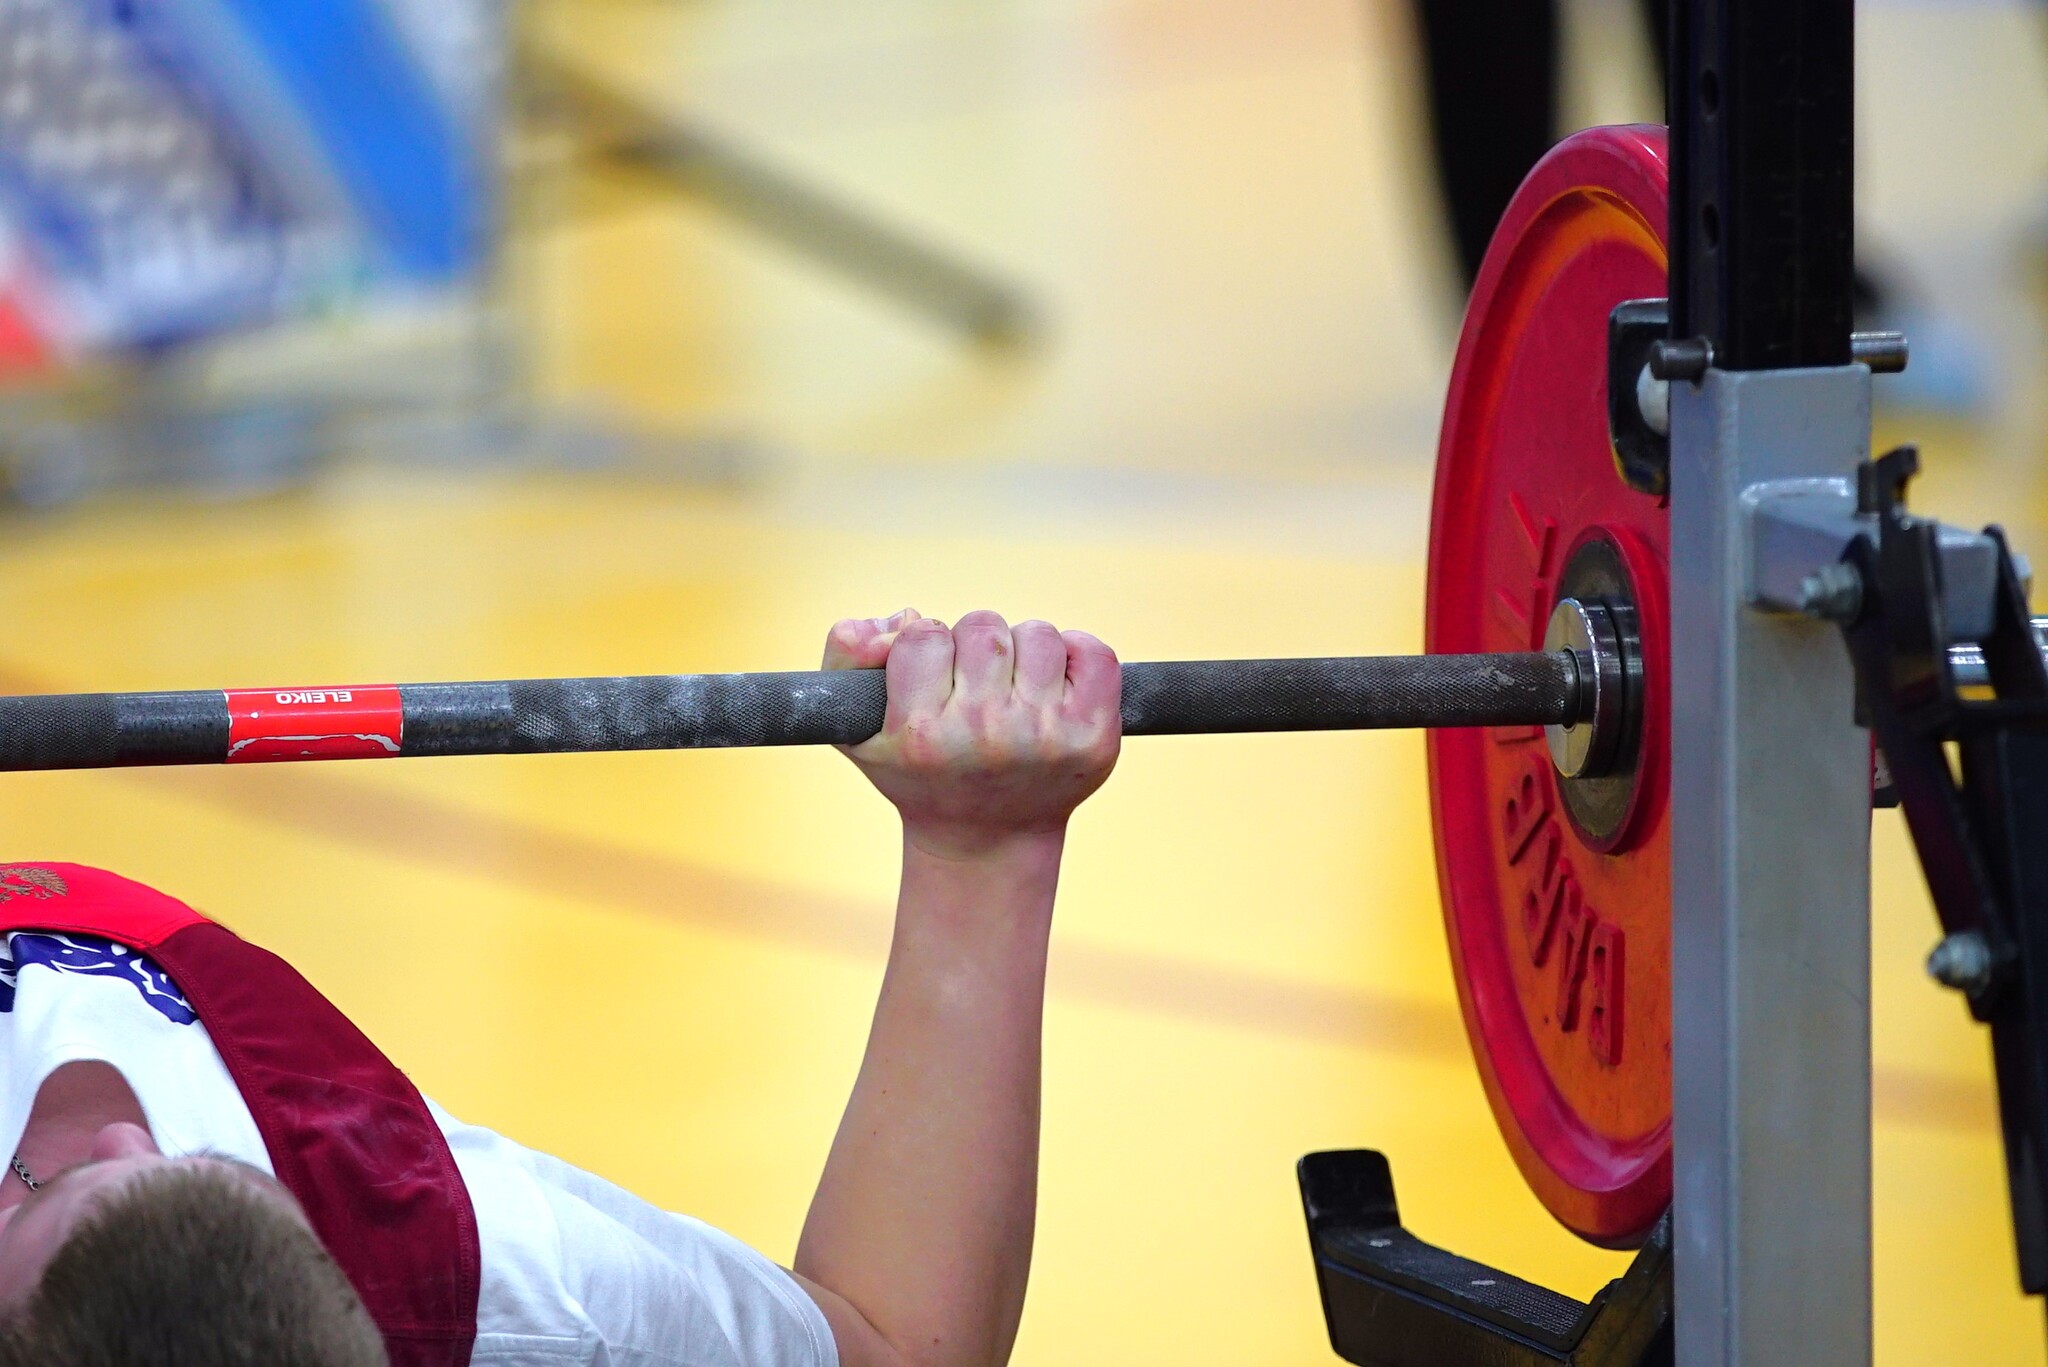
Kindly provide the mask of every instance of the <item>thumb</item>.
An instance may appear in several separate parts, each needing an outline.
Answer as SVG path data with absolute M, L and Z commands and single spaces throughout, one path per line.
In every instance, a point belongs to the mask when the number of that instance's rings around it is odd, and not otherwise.
M 884 667 L 897 635 L 903 627 L 920 618 L 915 609 L 907 608 L 889 617 L 873 619 L 846 619 L 837 623 L 828 634 L 821 668 L 835 670 Z

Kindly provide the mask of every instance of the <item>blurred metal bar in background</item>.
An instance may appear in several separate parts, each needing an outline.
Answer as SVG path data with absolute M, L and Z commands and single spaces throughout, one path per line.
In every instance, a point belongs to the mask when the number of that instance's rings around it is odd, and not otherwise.
M 524 35 L 517 58 L 515 85 L 528 117 L 572 125 L 582 155 L 650 175 L 710 203 L 737 218 L 982 343 L 1007 346 L 1028 343 L 1036 327 L 1036 313 L 1022 289 L 852 207 L 736 148 L 733 144 L 668 111 L 657 109 L 552 53 L 530 35 Z

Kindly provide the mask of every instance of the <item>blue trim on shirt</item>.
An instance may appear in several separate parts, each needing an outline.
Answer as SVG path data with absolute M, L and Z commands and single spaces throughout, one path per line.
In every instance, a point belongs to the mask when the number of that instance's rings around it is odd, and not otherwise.
M 195 1023 L 199 1017 L 167 974 L 157 964 L 127 947 L 99 937 L 38 932 L 14 932 L 0 946 L 0 1014 L 14 1010 L 18 973 L 27 966 L 38 965 L 61 974 L 118 978 L 134 984 L 146 1005 L 177 1025 Z

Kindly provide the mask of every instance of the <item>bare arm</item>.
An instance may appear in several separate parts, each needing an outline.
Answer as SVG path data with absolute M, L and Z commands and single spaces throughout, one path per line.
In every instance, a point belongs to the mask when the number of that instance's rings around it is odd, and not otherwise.
M 998 1367 L 1008 1359 L 1021 1314 L 1032 1246 L 1038 1151 L 1041 1023 L 1048 936 L 1067 816 L 1107 775 L 1116 758 L 1118 675 L 1115 657 L 1094 638 L 977 612 L 952 631 L 914 615 L 835 627 L 827 665 L 888 664 L 890 703 L 883 734 L 849 752 L 904 816 L 904 863 L 894 938 L 865 1058 L 803 1232 L 794 1267 L 832 1322 L 844 1367 Z

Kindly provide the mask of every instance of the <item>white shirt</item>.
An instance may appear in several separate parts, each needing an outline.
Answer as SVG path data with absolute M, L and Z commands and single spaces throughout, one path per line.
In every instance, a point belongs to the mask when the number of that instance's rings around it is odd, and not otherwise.
M 478 1127 L 465 1125 L 429 1103 L 466 1185 L 479 1229 L 481 1276 L 473 1364 L 590 1364 L 594 1367 L 838 1367 L 836 1350 L 824 1315 L 788 1273 L 735 1239 L 687 1216 L 664 1212 L 606 1181 Z M 255 1121 L 202 1025 L 166 974 L 134 951 L 93 937 L 16 932 L 0 952 L 0 1158 L 16 1151 L 41 1082 L 66 1062 L 102 1061 L 119 1070 L 135 1093 L 159 1148 L 172 1157 L 202 1149 L 273 1171 Z

